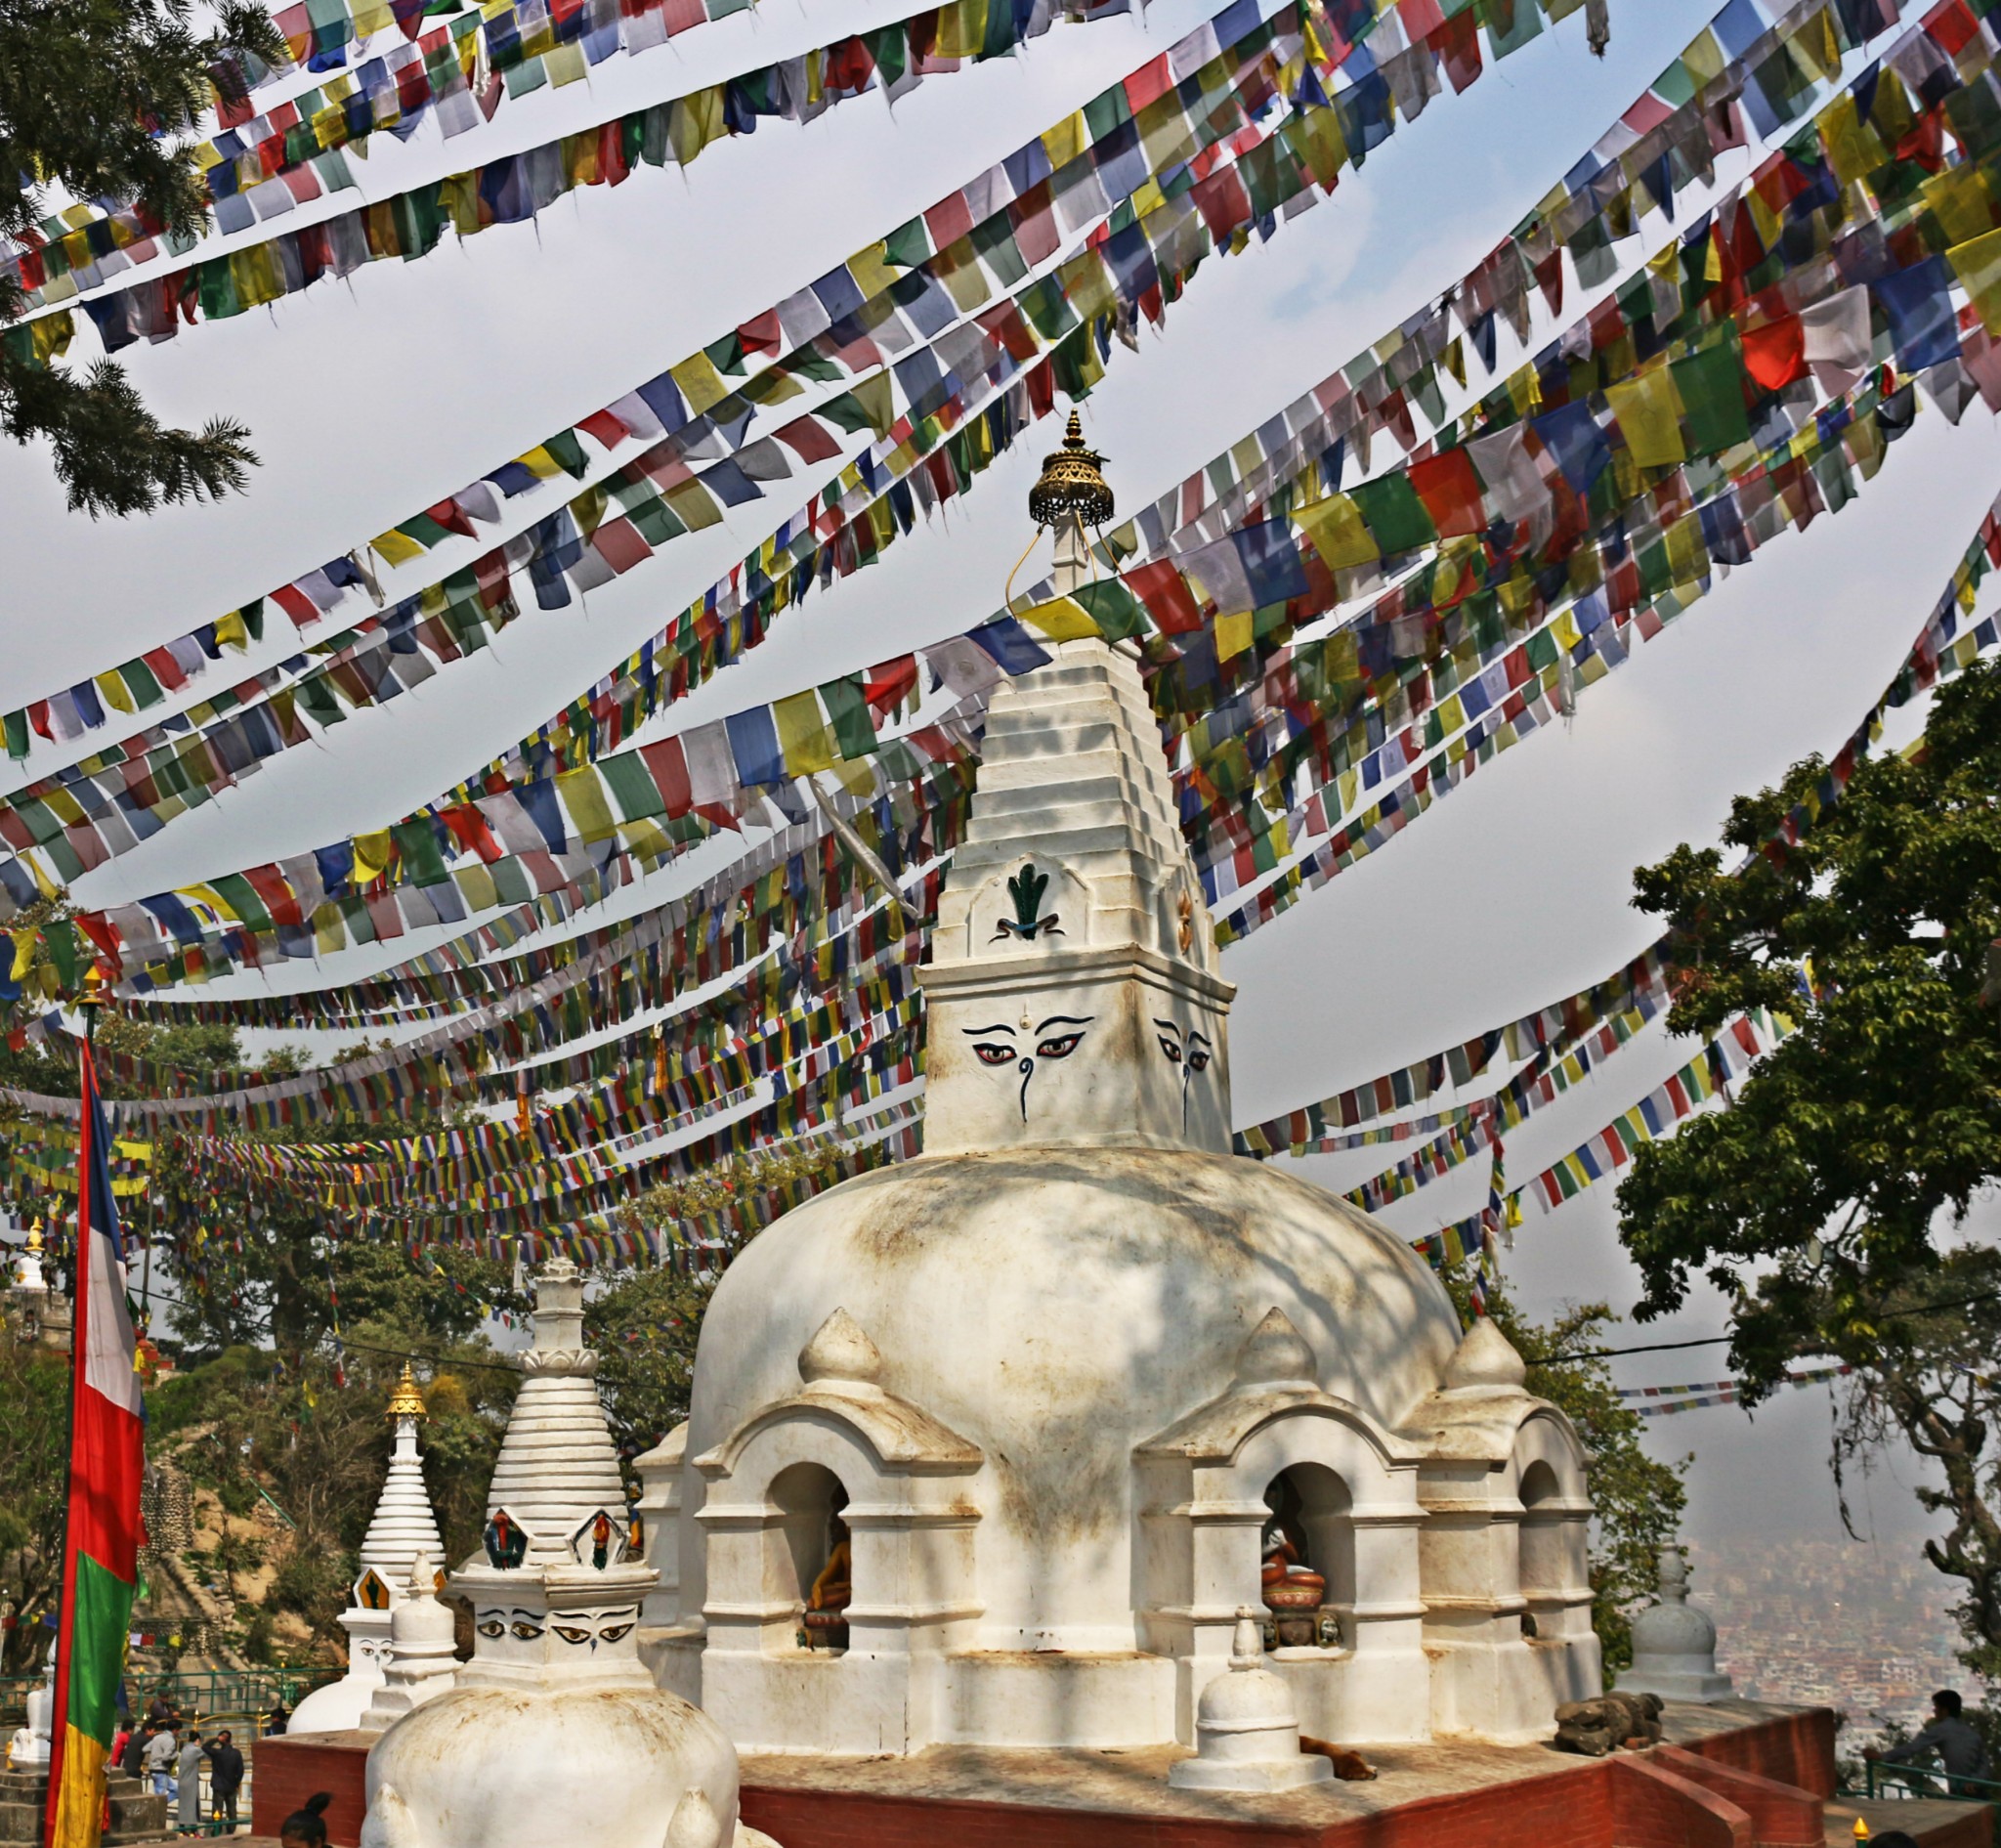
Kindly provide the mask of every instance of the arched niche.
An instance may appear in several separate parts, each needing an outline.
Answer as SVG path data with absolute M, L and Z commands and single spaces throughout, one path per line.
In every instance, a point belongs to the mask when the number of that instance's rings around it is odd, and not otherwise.
M 780 1517 L 767 1531 L 767 1584 L 776 1597 L 793 1602 L 800 1612 L 799 1640 L 808 1648 L 846 1649 L 848 1641 L 846 1611 L 855 1594 L 851 1546 L 845 1516 L 851 1497 L 838 1476 L 824 1464 L 807 1461 L 782 1469 L 771 1484 L 770 1498 Z
M 1259 1598 L 1271 1614 L 1278 1641 L 1296 1647 L 1341 1647 L 1346 1639 L 1339 1628 L 1323 1619 L 1322 1612 L 1352 1612 L 1356 1594 L 1354 1497 L 1345 1480 L 1323 1463 L 1308 1461 L 1288 1465 L 1265 1485 L 1262 1497 L 1271 1512 L 1260 1536 Z M 1304 1595 L 1317 1579 L 1320 1596 L 1311 1610 L 1304 1604 Z

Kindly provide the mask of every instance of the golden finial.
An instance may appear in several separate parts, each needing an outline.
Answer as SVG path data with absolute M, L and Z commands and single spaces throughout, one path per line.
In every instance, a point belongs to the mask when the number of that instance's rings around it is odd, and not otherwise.
M 387 1416 L 393 1420 L 406 1417 L 420 1419 L 427 1417 L 425 1403 L 414 1380 L 410 1364 L 405 1361 L 401 1378 L 389 1403 Z
M 1085 446 L 1079 413 L 1073 408 L 1062 448 L 1045 457 L 1042 475 L 1029 493 L 1029 513 L 1040 528 L 1053 529 L 1068 516 L 1076 516 L 1083 524 L 1098 528 L 1113 517 L 1115 506 L 1113 494 L 1101 472 L 1105 457 Z
M 106 981 L 101 967 L 94 962 L 85 973 L 82 991 L 78 999 L 78 1006 L 94 1009 L 104 1006 L 108 998 L 106 993 Z
M 31 1256 L 39 1256 L 43 1250 L 43 1222 L 38 1216 L 32 1223 L 29 1229 L 26 1249 Z

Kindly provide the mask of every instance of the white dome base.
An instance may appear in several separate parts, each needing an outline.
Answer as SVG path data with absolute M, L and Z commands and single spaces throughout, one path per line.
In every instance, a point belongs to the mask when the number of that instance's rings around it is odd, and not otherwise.
M 1177 1788 L 1260 1792 L 1292 1790 L 1333 1782 L 1333 1767 L 1326 1757 L 1301 1753 L 1296 1759 L 1252 1761 L 1216 1760 L 1198 1757 L 1175 1762 L 1169 1770 L 1169 1784 Z

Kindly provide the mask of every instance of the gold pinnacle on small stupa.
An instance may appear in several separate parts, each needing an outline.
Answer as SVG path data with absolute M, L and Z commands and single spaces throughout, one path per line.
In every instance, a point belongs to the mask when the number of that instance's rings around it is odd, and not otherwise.
M 401 1377 L 389 1403 L 387 1415 L 392 1420 L 407 1417 L 422 1419 L 427 1416 L 426 1406 L 413 1376 L 410 1363 L 405 1360 Z
M 31 1255 L 39 1256 L 43 1249 L 43 1222 L 38 1216 L 32 1223 L 28 1231 L 27 1250 Z
M 1079 413 L 1073 408 L 1070 414 L 1066 436 L 1060 449 L 1045 457 L 1042 474 L 1030 492 L 1028 505 L 1031 517 L 1041 529 L 1053 529 L 1072 516 L 1086 526 L 1101 527 L 1114 516 L 1115 497 L 1102 473 L 1105 457 L 1085 445 Z

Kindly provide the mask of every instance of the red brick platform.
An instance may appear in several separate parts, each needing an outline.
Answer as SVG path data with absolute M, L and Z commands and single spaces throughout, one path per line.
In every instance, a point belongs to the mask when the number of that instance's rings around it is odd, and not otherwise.
M 1177 1752 L 1015 1752 L 938 1747 L 906 1760 L 749 1756 L 744 1763 L 743 1819 L 788 1848 L 1250 1848 L 1255 1844 L 1308 1843 L 1314 1848 L 1826 1848 L 1834 1825 L 1848 1837 L 1853 1813 L 1826 1814 L 1834 1786 L 1832 1712 L 1733 1702 L 1719 1706 L 1670 1705 L 1667 1745 L 1594 1761 L 1544 1748 L 1449 1743 L 1369 1748 L 1379 1780 L 1272 1796 L 1172 1790 L 1165 1775 Z M 261 1741 L 252 1826 L 265 1835 L 316 1789 L 331 1791 L 330 1840 L 346 1848 L 359 1840 L 367 1734 L 331 1734 Z M 1929 1848 L 1991 1848 L 1990 1813 L 1983 1807 L 1942 1803 L 1875 1805 L 1871 1827 L 1903 1827 Z

